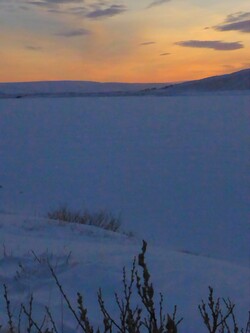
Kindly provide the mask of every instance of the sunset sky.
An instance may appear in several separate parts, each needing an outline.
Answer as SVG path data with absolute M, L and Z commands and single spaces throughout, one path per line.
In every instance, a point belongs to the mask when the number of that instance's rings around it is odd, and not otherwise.
M 181 81 L 228 73 L 250 67 L 250 0 L 0 0 L 0 82 L 55 80 L 78 80 L 124 82 L 168 82 Z

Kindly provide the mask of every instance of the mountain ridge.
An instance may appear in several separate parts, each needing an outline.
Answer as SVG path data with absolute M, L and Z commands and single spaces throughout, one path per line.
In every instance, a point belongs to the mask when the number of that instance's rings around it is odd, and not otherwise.
M 45 97 L 60 97 L 65 96 L 69 97 L 86 96 L 107 96 L 146 95 L 172 95 L 216 92 L 235 91 L 246 91 L 250 90 L 250 68 L 228 74 L 213 76 L 197 80 L 187 81 L 180 83 L 130 83 L 108 82 L 84 81 L 72 81 L 68 80 L 62 81 L 44 81 L 26 82 L 0 83 L 0 97 L 4 98 L 5 97 L 28 97 L 32 96 Z
M 173 92 L 190 91 L 219 91 L 242 90 L 250 90 L 250 68 L 228 74 L 221 75 L 209 77 L 197 80 L 188 81 L 170 86 L 166 86 L 159 90 L 164 90 L 168 89 Z

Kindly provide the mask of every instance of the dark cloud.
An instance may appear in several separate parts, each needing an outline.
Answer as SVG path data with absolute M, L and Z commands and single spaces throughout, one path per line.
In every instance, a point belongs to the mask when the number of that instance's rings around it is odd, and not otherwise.
M 67 3 L 65 4 L 77 3 L 81 3 L 84 1 L 80 0 L 42 0 L 45 2 L 57 4 L 60 4 L 65 3 L 63 4 Z
M 183 41 L 177 42 L 174 44 L 185 47 L 202 48 L 208 48 L 216 50 L 224 51 L 225 50 L 227 51 L 239 49 L 243 48 L 245 46 L 240 42 L 225 42 L 216 40 L 214 41 L 209 41 L 193 40 L 189 40 L 187 41 Z
M 235 30 L 233 31 L 238 31 L 246 33 L 249 33 L 250 31 L 250 19 L 244 21 L 231 23 L 227 24 L 222 24 L 214 27 L 215 30 L 220 31 L 230 31 Z
M 40 1 L 26 1 L 26 5 L 27 4 L 40 7 L 52 7 L 61 5 L 66 4 L 70 5 L 71 4 L 81 3 L 84 1 L 80 0 L 42 0 Z
M 56 34 L 57 36 L 66 37 L 77 37 L 87 35 L 91 34 L 90 33 L 90 31 L 86 29 L 82 28 L 78 29 L 76 29 L 64 31 L 57 33 Z
M 27 4 L 43 8 L 49 12 L 54 13 L 67 14 L 80 16 L 85 17 L 91 19 L 110 17 L 117 15 L 127 10 L 127 6 L 120 4 L 113 4 L 107 1 L 97 0 L 91 3 L 91 4 L 82 0 L 38 0 L 40 1 L 32 0 L 26 0 Z M 71 5 L 67 7 L 63 5 Z
M 155 1 L 151 2 L 147 8 L 150 8 L 164 4 L 171 1 L 172 0 L 153 0 Z
M 157 43 L 153 41 L 147 41 L 145 42 L 140 43 L 140 45 L 145 46 L 155 44 Z
M 48 7 L 48 3 L 47 2 L 43 2 L 31 1 L 27 1 L 27 4 L 30 5 L 40 7 Z
M 232 23 L 242 21 L 249 19 L 250 19 L 250 12 L 235 12 L 237 13 L 229 14 L 226 18 L 225 23 Z
M 213 27 L 212 28 L 218 31 L 237 31 L 245 33 L 249 33 L 250 31 L 250 12 L 237 12 L 227 16 L 224 22 L 220 24 Z
M 106 8 L 99 8 L 92 10 L 94 11 L 89 11 L 86 15 L 86 17 L 94 19 L 94 18 L 98 18 L 109 17 L 119 14 L 125 11 L 126 11 L 126 7 L 123 5 L 112 5 Z
M 63 4 L 68 4 L 81 3 L 84 1 L 82 0 L 42 0 L 38 1 L 26 1 L 27 3 L 35 5 L 46 5 Z
M 46 2 L 60 4 L 68 4 L 77 3 L 81 3 L 84 1 L 82 0 L 45 0 Z
M 164 53 L 161 53 L 160 56 L 166 56 L 172 54 L 170 53 L 166 53 L 168 52 Z

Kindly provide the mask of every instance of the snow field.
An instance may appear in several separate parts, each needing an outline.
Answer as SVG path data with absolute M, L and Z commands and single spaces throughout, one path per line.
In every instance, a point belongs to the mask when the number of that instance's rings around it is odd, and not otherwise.
M 240 322 L 245 325 L 249 307 L 249 232 L 248 215 L 249 175 L 248 171 L 249 155 L 249 115 L 250 95 L 233 95 L 228 96 L 129 97 L 105 98 L 18 99 L 0 100 L 0 212 L 0 284 L 7 284 L 16 316 L 20 302 L 27 302 L 32 291 L 34 295 L 35 316 L 42 316 L 44 305 L 48 305 L 61 323 L 62 313 L 66 333 L 76 332 L 76 327 L 61 298 L 46 264 L 47 257 L 57 271 L 59 280 L 74 303 L 77 290 L 82 292 L 89 310 L 89 316 L 98 324 L 100 319 L 96 311 L 97 299 L 95 294 L 101 285 L 107 305 L 114 311 L 113 293 L 121 287 L 123 265 L 129 268 L 134 256 L 139 253 L 142 237 L 148 241 L 148 263 L 156 289 L 165 295 L 168 313 L 177 303 L 180 316 L 185 316 L 181 332 L 204 332 L 197 308 L 198 303 L 207 296 L 207 285 L 213 286 L 217 295 L 231 298 L 238 306 L 237 314 Z M 64 203 L 75 209 L 88 209 L 92 211 L 106 209 L 121 215 L 123 230 L 135 232 L 136 237 L 132 238 L 88 226 L 70 225 L 41 218 L 48 211 Z M 5 304 L 0 300 L 0 319 L 5 317 Z

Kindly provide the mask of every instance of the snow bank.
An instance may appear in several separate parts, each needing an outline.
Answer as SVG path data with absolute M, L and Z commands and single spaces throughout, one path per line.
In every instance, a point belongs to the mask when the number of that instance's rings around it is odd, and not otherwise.
M 0 214 L 0 242 L 2 249 L 0 256 L 0 283 L 7 285 L 12 308 L 16 318 L 21 301 L 27 305 L 32 292 L 34 297 L 33 314 L 37 321 L 43 319 L 44 307 L 48 305 L 60 328 L 63 315 L 64 333 L 71 333 L 76 332 L 76 324 L 67 309 L 67 305 L 63 302 L 47 265 L 47 259 L 56 271 L 59 280 L 72 303 L 75 304 L 77 290 L 84 295 L 84 301 L 89 310 L 89 316 L 96 325 L 101 322 L 98 314 L 96 293 L 99 287 L 102 287 L 106 304 L 110 311 L 115 314 L 117 310 L 114 305 L 114 291 L 121 292 L 122 270 L 124 265 L 129 272 L 134 255 L 140 252 L 141 242 L 115 233 L 105 231 L 94 227 L 70 224 L 25 216 L 7 215 Z M 167 251 L 158 246 L 149 246 L 148 252 L 146 256 L 156 290 L 164 294 L 166 311 L 172 313 L 174 305 L 178 304 L 178 314 L 184 317 L 181 332 L 205 332 L 197 308 L 202 298 L 207 298 L 207 285 L 212 285 L 220 296 L 229 297 L 237 304 L 236 313 L 239 320 L 244 325 L 246 321 L 249 304 L 249 268 L 228 262 L 181 252 Z M 0 297 L 0 317 L 2 322 L 7 317 L 3 297 Z

